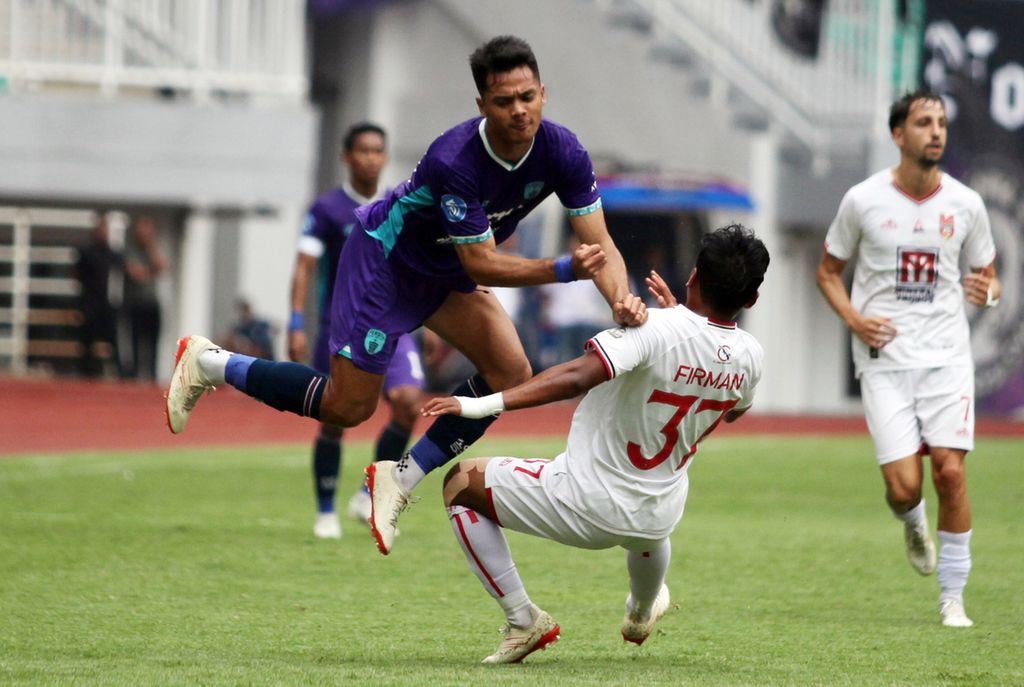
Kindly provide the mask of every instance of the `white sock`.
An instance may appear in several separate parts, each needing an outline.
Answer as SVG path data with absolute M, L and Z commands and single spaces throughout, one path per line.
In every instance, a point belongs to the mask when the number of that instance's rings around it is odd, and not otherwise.
M 212 384 L 225 384 L 225 371 L 227 363 L 232 354 L 231 352 L 220 348 L 214 348 L 205 351 L 199 355 L 198 363 L 204 374 L 206 374 Z
M 511 556 L 506 538 L 497 524 L 473 510 L 460 506 L 452 506 L 447 508 L 452 528 L 470 566 L 487 591 L 503 609 L 510 624 L 522 628 L 528 627 L 533 623 L 532 606 Z
M 937 567 L 937 576 L 940 587 L 940 600 L 953 599 L 962 602 L 962 597 L 972 564 L 969 544 L 972 530 L 962 533 L 954 533 L 938 530 L 940 545 Z
M 652 606 L 663 584 L 671 558 L 671 541 L 667 538 L 655 544 L 647 552 L 633 551 L 627 551 L 627 567 L 630 579 L 630 600 L 631 610 L 639 612 L 641 618 L 649 617 Z
M 395 479 L 403 488 L 407 493 L 411 493 L 414 488 L 423 480 L 426 474 L 418 464 L 412 457 L 408 451 L 398 462 L 394 472 Z
M 893 513 L 895 517 L 906 523 L 916 525 L 926 520 L 925 500 L 923 497 L 920 502 L 914 507 L 904 513 Z

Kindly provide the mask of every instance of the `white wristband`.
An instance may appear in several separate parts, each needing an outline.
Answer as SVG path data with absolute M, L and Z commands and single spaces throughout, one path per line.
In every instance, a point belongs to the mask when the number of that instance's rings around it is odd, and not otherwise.
M 998 304 L 1000 299 L 996 298 L 993 298 L 993 291 L 990 285 L 987 292 L 987 299 L 985 305 L 986 308 L 990 308 L 994 307 Z
M 477 419 L 500 414 L 505 408 L 503 394 L 498 392 L 480 398 L 472 397 L 454 396 L 461 406 L 460 416 L 473 419 Z

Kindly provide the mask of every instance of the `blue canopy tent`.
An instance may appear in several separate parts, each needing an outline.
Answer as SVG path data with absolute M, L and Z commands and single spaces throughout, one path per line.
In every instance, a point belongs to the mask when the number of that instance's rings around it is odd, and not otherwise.
M 598 178 L 604 209 L 608 211 L 647 211 L 731 209 L 750 212 L 755 207 L 747 190 L 735 184 L 719 179 L 702 179 L 645 175 L 606 175 Z

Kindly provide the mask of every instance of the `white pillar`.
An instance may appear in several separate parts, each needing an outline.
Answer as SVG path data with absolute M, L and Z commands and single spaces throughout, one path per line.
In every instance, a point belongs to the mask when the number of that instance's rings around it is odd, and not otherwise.
M 756 305 L 744 314 L 743 326 L 759 340 L 765 350 L 764 371 L 755 402 L 756 410 L 775 412 L 799 412 L 806 409 L 807 402 L 803 397 L 809 366 L 802 363 L 809 338 L 806 297 L 815 293 L 813 278 L 809 282 L 801 252 L 791 250 L 778 219 L 779 144 L 777 134 L 770 132 L 751 138 L 751 162 L 750 187 L 755 206 L 750 226 L 770 251 L 771 262 Z
M 215 221 L 209 209 L 201 206 L 193 208 L 185 223 L 181 254 L 180 277 L 178 286 L 176 330 L 182 334 L 201 334 L 212 336 L 212 292 L 213 286 Z
M 248 300 L 256 314 L 269 320 L 276 330 L 274 340 L 275 354 L 279 359 L 286 356 L 284 336 L 289 310 L 289 297 L 291 280 L 296 256 L 296 248 L 303 217 L 302 207 L 293 205 L 280 205 L 270 215 L 245 215 L 240 222 L 239 253 L 239 273 L 238 294 Z

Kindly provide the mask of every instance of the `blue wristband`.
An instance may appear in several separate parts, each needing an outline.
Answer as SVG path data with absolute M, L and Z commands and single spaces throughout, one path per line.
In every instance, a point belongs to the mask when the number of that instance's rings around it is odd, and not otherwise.
M 298 311 L 292 311 L 290 318 L 288 327 L 289 331 L 298 331 L 304 329 L 304 317 L 302 312 Z
M 556 278 L 558 282 L 564 283 L 576 281 L 577 277 L 574 272 L 572 265 L 572 256 L 563 256 L 558 258 L 554 262 L 554 269 Z

